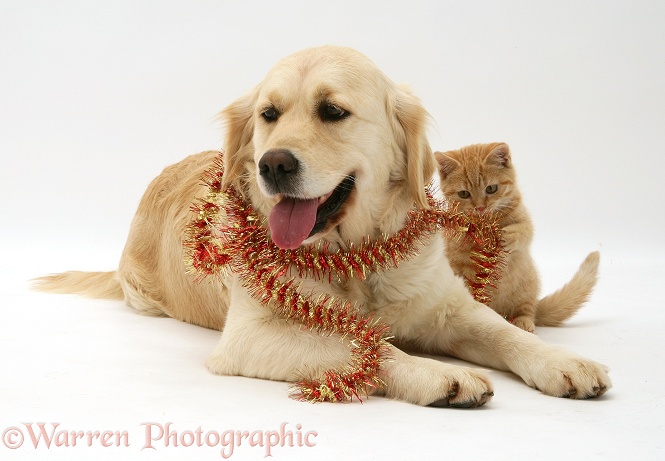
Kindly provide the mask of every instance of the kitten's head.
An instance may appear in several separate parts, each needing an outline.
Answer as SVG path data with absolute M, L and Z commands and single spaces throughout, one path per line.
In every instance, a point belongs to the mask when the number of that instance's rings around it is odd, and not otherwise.
M 441 189 L 446 200 L 459 203 L 458 210 L 463 211 L 475 209 L 479 211 L 485 210 L 505 214 L 511 211 L 519 204 L 520 196 L 516 184 L 516 176 L 512 164 L 508 146 L 503 143 L 493 143 L 472 145 L 453 151 L 443 152 L 435 152 L 440 178 Z

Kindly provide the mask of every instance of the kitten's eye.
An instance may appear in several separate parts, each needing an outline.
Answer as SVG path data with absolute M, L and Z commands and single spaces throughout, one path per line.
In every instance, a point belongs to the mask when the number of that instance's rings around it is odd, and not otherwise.
M 322 120 L 332 122 L 341 120 L 345 118 L 351 114 L 347 111 L 334 104 L 326 103 L 322 103 L 319 108 L 319 115 Z
M 464 190 L 458 192 L 458 196 L 463 199 L 467 199 L 470 198 L 471 195 L 469 191 Z
M 492 194 L 496 193 L 498 189 L 498 185 L 490 185 L 486 187 L 485 192 L 488 194 Z
M 266 108 L 261 112 L 261 115 L 266 122 L 275 122 L 278 118 L 280 114 L 279 113 L 274 107 L 271 106 Z

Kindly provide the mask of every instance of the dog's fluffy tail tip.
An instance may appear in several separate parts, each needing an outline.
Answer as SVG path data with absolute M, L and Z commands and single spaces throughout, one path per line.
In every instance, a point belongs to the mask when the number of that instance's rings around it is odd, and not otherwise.
M 92 272 L 71 271 L 37 278 L 31 281 L 32 288 L 38 291 L 53 293 L 70 294 L 78 294 L 93 298 L 118 299 L 123 299 L 124 295 L 121 286 L 116 277 L 116 271 L 104 272 Z

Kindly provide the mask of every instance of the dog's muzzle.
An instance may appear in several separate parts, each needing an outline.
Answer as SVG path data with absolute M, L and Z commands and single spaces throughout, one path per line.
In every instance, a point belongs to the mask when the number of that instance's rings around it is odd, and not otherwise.
M 308 198 L 303 198 L 298 190 L 300 180 L 299 175 L 299 162 L 291 152 L 284 149 L 267 151 L 258 163 L 259 174 L 268 192 L 281 197 L 270 213 L 269 222 L 272 240 L 279 247 L 285 249 L 294 249 L 301 245 L 306 239 L 320 232 L 325 231 L 329 223 L 339 216 L 344 205 L 354 188 L 355 176 L 349 175 L 330 192 L 320 197 Z

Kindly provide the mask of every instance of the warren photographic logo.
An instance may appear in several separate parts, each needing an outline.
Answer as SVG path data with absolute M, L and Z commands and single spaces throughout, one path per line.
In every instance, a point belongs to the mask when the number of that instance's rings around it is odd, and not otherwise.
M 301 424 L 291 425 L 284 421 L 277 429 L 248 431 L 234 430 L 205 430 L 200 426 L 193 430 L 177 430 L 172 422 L 164 423 L 149 422 L 141 423 L 134 431 L 90 430 L 73 430 L 62 427 L 60 423 L 39 423 L 25 423 L 5 428 L 2 434 L 2 445 L 8 449 L 31 449 L 62 450 L 94 446 L 103 447 L 129 448 L 133 446 L 140 446 L 140 450 L 164 450 L 172 447 L 199 448 L 207 447 L 219 449 L 219 453 L 223 459 L 231 458 L 239 449 L 262 449 L 264 457 L 271 457 L 275 448 L 312 448 L 316 446 L 317 431 L 303 429 Z

